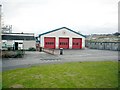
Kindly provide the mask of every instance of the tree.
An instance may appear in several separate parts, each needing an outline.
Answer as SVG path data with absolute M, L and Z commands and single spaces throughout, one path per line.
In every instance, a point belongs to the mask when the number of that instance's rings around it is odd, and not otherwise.
M 112 35 L 119 36 L 120 34 L 119 32 L 118 32 L 117 32 Z

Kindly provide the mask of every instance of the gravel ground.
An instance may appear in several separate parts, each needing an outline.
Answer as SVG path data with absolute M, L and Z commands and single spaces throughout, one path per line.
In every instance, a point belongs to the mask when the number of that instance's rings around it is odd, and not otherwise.
M 63 51 L 63 55 L 59 55 L 59 50 L 55 50 L 55 53 L 57 54 L 53 55 L 42 52 L 34 51 L 36 52 L 30 52 L 26 51 L 24 57 L 22 58 L 16 58 L 2 59 L 2 69 L 1 71 L 9 70 L 17 68 L 30 67 L 28 66 L 39 65 L 46 64 L 57 63 L 72 62 L 81 61 L 79 62 L 88 61 L 118 61 L 118 51 L 114 51 L 100 50 L 88 49 L 84 49 L 86 50 L 65 50 Z

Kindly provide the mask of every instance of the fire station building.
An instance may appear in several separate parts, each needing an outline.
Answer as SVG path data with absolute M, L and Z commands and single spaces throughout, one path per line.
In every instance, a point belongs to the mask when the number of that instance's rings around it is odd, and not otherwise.
M 60 28 L 50 31 L 43 33 L 39 35 L 40 45 L 40 47 L 45 48 L 57 49 L 61 48 L 66 49 L 83 49 L 85 46 L 85 36 L 68 28 L 67 27 L 64 27 Z

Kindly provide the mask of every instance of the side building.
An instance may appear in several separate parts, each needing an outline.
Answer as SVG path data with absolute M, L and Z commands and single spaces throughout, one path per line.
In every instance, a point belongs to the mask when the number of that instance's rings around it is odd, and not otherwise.
M 62 27 L 51 31 L 46 32 L 39 35 L 40 45 L 40 47 L 45 48 L 57 49 L 61 48 L 68 49 L 84 49 L 85 47 L 85 36 L 81 34 L 66 27 Z
M 32 48 L 36 48 L 36 43 L 35 38 L 33 33 L 4 33 L 6 34 L 2 34 L 2 49 L 13 48 L 15 50 L 21 50 L 22 49 L 27 50 L 32 47 Z

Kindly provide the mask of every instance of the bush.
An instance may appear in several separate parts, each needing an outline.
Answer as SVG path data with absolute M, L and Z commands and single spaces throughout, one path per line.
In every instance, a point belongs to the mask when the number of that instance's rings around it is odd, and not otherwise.
M 21 50 L 17 51 L 17 54 L 13 57 L 18 58 L 22 58 L 24 55 L 24 51 L 19 51 Z
M 30 51 L 35 51 L 37 50 L 33 47 L 31 47 L 27 50 Z
M 8 47 L 8 51 L 12 51 L 13 49 L 13 47 Z
M 2 58 L 22 58 L 24 56 L 25 52 L 21 50 L 16 50 L 18 51 L 2 51 Z

